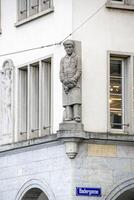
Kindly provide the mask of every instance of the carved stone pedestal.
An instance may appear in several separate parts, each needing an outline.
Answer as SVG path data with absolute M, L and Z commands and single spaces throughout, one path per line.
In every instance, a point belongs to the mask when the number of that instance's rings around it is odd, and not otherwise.
M 65 150 L 67 155 L 70 159 L 74 159 L 78 153 L 78 146 L 81 141 L 81 135 L 83 132 L 83 124 L 75 122 L 76 121 L 68 121 L 66 122 L 60 123 L 59 125 L 58 138 L 62 140 L 61 141 L 65 144 Z
M 82 132 L 83 130 L 83 124 L 82 123 L 78 123 L 74 121 L 68 121 L 66 122 L 60 123 L 59 126 L 59 131 L 62 132 L 62 131 L 65 132 L 63 131 L 74 132 Z

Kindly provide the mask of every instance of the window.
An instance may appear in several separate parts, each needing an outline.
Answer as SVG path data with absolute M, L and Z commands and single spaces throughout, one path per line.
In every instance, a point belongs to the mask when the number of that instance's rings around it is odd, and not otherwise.
M 109 8 L 126 9 L 127 10 L 134 10 L 134 0 L 107 0 L 106 7 Z
M 45 135 L 50 133 L 51 119 L 50 120 L 51 114 L 51 63 L 51 59 L 46 59 L 48 60 L 43 60 L 28 64 L 29 65 L 22 66 L 18 68 L 18 132 L 19 138 L 20 140 L 33 138 Z
M 108 0 L 108 2 L 115 3 L 122 3 L 128 5 L 133 5 L 134 4 L 134 0 Z
M 43 15 L 53 11 L 52 2 L 52 0 L 18 0 L 18 23 L 17 21 L 16 26 L 20 26 L 18 25 L 25 23 Z M 22 23 L 19 23 L 20 22 Z
M 124 3 L 124 0 L 111 0 L 111 2 L 116 3 Z
M 132 75 L 133 73 L 133 69 L 130 56 L 114 55 L 110 55 L 110 62 L 109 67 L 110 65 L 109 74 L 109 118 L 110 130 L 111 132 L 120 133 L 125 132 L 123 133 L 128 133 L 133 127 L 132 128 L 133 111 L 132 113 L 133 107 L 133 79 Z
M 110 60 L 110 118 L 111 128 L 114 129 L 121 129 L 123 128 L 124 120 L 124 104 L 123 106 L 125 94 L 124 87 L 125 80 L 124 79 L 124 64 L 122 59 L 116 59 L 114 58 Z

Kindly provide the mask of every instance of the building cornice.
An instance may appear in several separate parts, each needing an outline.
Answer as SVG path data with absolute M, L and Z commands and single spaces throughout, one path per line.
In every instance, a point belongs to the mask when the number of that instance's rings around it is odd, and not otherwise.
M 9 144 L 1 145 L 0 148 L 0 156 L 7 154 L 10 154 L 22 152 L 49 147 L 63 144 L 69 142 L 81 143 L 98 144 L 113 144 L 120 145 L 133 146 L 134 144 L 134 135 L 122 135 L 118 134 L 102 133 L 84 132 L 86 131 L 81 132 L 77 132 L 73 131 L 74 132 L 68 131 L 64 131 L 61 133 L 62 132 L 58 132 L 55 134 L 47 135 L 43 137 L 17 142 Z

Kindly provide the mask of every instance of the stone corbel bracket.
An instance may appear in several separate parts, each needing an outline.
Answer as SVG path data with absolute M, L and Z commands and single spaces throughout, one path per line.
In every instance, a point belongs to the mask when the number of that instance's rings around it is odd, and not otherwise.
M 62 132 L 61 134 L 60 131 L 57 135 L 58 140 L 62 141 L 60 142 L 64 144 L 65 144 L 65 151 L 67 155 L 70 159 L 74 159 L 78 153 L 79 149 L 79 144 L 83 141 L 83 137 L 84 139 L 87 138 L 88 136 L 86 137 L 86 133 L 82 132 L 73 132 L 65 131 L 67 132 Z

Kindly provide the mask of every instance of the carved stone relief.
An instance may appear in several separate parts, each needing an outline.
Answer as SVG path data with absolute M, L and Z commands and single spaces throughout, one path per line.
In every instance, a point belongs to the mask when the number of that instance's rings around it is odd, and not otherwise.
M 12 60 L 9 59 L 4 62 L 2 66 L 2 70 L 0 72 L 0 96 L 1 94 L 0 103 L 0 131 L 2 135 L 12 134 L 13 130 L 13 76 L 14 66 Z

